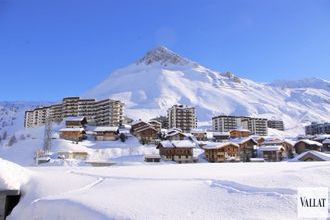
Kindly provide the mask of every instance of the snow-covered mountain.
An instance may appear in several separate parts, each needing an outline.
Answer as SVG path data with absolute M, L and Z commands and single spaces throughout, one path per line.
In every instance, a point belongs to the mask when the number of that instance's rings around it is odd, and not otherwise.
M 319 79 L 314 79 L 292 82 L 284 81 L 271 84 L 264 84 L 240 78 L 230 73 L 222 73 L 212 70 L 178 55 L 164 47 L 158 47 L 147 53 L 142 59 L 124 68 L 115 71 L 104 81 L 86 93 L 84 97 L 103 98 L 113 98 L 125 101 L 127 110 L 129 116 L 135 118 L 148 118 L 165 113 L 167 108 L 177 103 L 196 106 L 199 121 L 210 121 L 212 116 L 224 114 L 255 116 L 265 117 L 269 119 L 284 119 L 288 128 L 292 128 L 303 123 L 314 121 L 330 121 L 330 97 L 329 82 Z

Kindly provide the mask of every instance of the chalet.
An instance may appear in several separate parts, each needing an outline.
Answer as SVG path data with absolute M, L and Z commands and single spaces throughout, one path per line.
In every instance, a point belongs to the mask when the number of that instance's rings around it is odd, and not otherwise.
M 299 140 L 294 146 L 295 152 L 298 154 L 300 154 L 306 151 L 310 150 L 321 151 L 322 145 L 322 144 L 316 141 L 309 140 L 307 139 L 302 139 L 304 140 Z
M 162 141 L 157 145 L 157 149 L 159 149 L 160 156 L 161 156 L 163 160 L 170 160 L 174 161 L 178 163 L 187 163 L 196 162 L 196 159 L 194 159 L 193 154 L 193 147 L 194 149 L 196 147 L 195 143 L 192 142 L 188 140 L 182 140 L 178 141 L 178 140 L 174 141 L 170 141 L 166 140 L 167 141 Z
M 145 162 L 160 162 L 161 158 L 159 154 L 146 154 L 144 157 Z
M 135 131 L 143 127 L 147 127 L 151 126 L 150 124 L 144 121 L 140 120 L 132 122 L 131 127 L 131 131 L 134 135 L 135 133 Z
M 295 158 L 290 161 L 330 161 L 330 154 L 327 154 L 322 152 L 311 150 L 309 151 L 307 151 L 300 154 Z
M 160 122 L 156 120 L 151 120 L 150 119 L 149 124 L 153 127 L 159 132 L 161 131 L 162 127 L 162 126 L 161 122 Z
M 246 138 L 240 138 L 230 139 L 230 141 L 235 143 L 239 145 L 239 150 L 240 160 L 244 162 L 249 162 L 251 158 L 255 158 L 256 156 L 256 147 L 258 144 L 258 143 L 254 138 L 248 137 Z
M 191 134 L 199 141 L 203 141 L 207 140 L 207 132 L 202 130 L 196 129 L 192 129 Z
M 213 137 L 213 141 L 218 142 L 225 142 L 229 140 L 230 136 L 229 132 L 212 132 Z
M 66 159 L 73 159 L 82 160 L 86 160 L 88 156 L 88 153 L 84 151 L 68 151 L 66 152 L 58 152 L 57 154 L 59 158 Z
M 274 139 L 266 139 L 262 145 L 265 146 L 282 145 L 284 148 L 286 153 L 285 155 L 290 158 L 292 158 L 294 153 L 294 149 L 293 147 L 295 143 L 294 141 L 286 139 L 284 140 L 276 138 Z
M 249 130 L 245 129 L 234 129 L 230 131 L 229 130 L 230 137 L 233 138 L 240 138 L 249 137 L 251 132 Z
M 177 140 L 183 140 L 187 139 L 186 135 L 185 134 L 180 131 L 182 130 L 176 129 L 172 129 L 168 131 L 165 135 L 165 139 L 168 140 L 172 140 L 170 141 Z
M 212 142 L 203 146 L 205 153 L 205 155 L 206 159 L 210 162 L 230 162 L 238 161 L 240 160 L 239 153 L 239 145 L 235 143 L 230 142 L 226 142 L 216 143 Z
M 113 141 L 118 140 L 119 137 L 118 132 L 118 127 L 96 127 L 94 130 L 94 132 L 95 140 L 100 141 Z
M 285 158 L 286 156 L 285 148 L 281 145 L 267 145 L 269 146 L 261 145 L 258 150 L 259 152 L 259 156 L 263 158 L 264 158 L 265 161 L 270 162 L 275 162 L 283 160 L 284 156 Z
M 326 139 L 321 143 L 323 144 L 322 151 L 326 152 L 330 152 L 330 139 Z
M 67 128 L 84 128 L 86 126 L 87 122 L 87 121 L 85 117 L 67 117 L 65 120 L 65 124 Z
M 135 136 L 142 142 L 140 143 L 147 144 L 154 143 L 155 141 L 158 137 L 158 133 L 159 133 L 154 127 L 150 126 L 142 126 L 134 131 Z
M 60 134 L 60 138 L 62 139 L 74 141 L 81 141 L 85 139 L 86 139 L 86 133 L 84 128 L 63 128 L 59 130 Z

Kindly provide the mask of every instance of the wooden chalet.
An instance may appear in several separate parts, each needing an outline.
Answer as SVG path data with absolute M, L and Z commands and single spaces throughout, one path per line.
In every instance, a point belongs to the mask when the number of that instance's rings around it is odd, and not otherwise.
M 65 124 L 67 128 L 84 128 L 87 124 L 87 119 L 84 117 L 69 117 L 65 119 Z
M 165 140 L 167 141 L 162 141 L 157 145 L 157 149 L 159 149 L 159 153 L 163 160 L 170 160 L 174 161 L 178 163 L 188 163 L 195 162 L 198 160 L 193 157 L 193 148 L 197 147 L 196 146 L 195 143 L 192 142 L 188 140 L 181 140 L 171 141 Z
M 172 129 L 168 131 L 165 135 L 165 139 L 168 140 L 172 141 L 175 140 L 183 140 L 187 139 L 186 135 L 184 133 L 183 134 L 181 130 L 177 129 Z
M 199 141 L 206 141 L 207 139 L 207 132 L 202 130 L 197 129 L 193 129 L 190 133 Z
M 94 130 L 94 134 L 95 140 L 100 141 L 113 141 L 118 140 L 119 136 L 119 134 L 118 127 L 96 127 Z
M 230 141 L 239 145 L 239 150 L 240 160 L 243 162 L 250 162 L 250 159 L 256 157 L 256 148 L 258 144 L 258 143 L 254 138 L 248 137 L 246 138 L 242 138 L 230 139 Z
M 326 139 L 321 143 L 323 144 L 322 151 L 326 152 L 330 152 L 330 139 Z
M 144 144 L 156 143 L 155 142 L 155 141 L 158 137 L 158 130 L 157 130 L 153 127 L 149 125 L 145 126 L 140 127 L 134 131 L 135 136 Z
M 265 161 L 270 162 L 277 162 L 283 160 L 284 156 L 285 158 L 286 156 L 285 148 L 281 145 L 271 145 L 267 146 L 263 145 L 258 148 L 260 157 L 264 158 Z
M 297 161 L 330 161 L 330 154 L 327 154 L 322 152 L 311 150 L 302 153 L 292 160 Z
M 153 127 L 159 132 L 161 131 L 162 127 L 162 126 L 161 122 L 160 122 L 156 120 L 150 120 L 148 123 Z
M 234 129 L 230 131 L 229 130 L 230 137 L 233 138 L 242 138 L 249 137 L 250 135 L 250 131 L 246 129 Z
M 215 132 L 211 133 L 213 134 L 213 141 L 218 142 L 227 142 L 229 140 L 230 136 L 229 132 Z
M 86 139 L 86 133 L 84 128 L 63 128 L 59 130 L 60 134 L 60 138 L 62 139 L 74 141 L 81 141 L 85 139 Z
M 140 120 L 132 122 L 131 127 L 131 131 L 134 135 L 135 133 L 135 131 L 143 127 L 147 127 L 151 125 L 150 124 L 144 121 Z
M 302 139 L 304 140 L 299 140 L 294 146 L 295 152 L 298 154 L 300 154 L 306 151 L 310 150 L 321 151 L 322 145 L 322 144 L 316 141 L 309 140 L 307 139 Z
M 229 142 L 220 142 L 218 143 L 212 142 L 203 146 L 203 147 L 205 154 L 205 158 L 210 162 L 236 162 L 240 160 L 239 153 L 239 145 L 235 143 Z

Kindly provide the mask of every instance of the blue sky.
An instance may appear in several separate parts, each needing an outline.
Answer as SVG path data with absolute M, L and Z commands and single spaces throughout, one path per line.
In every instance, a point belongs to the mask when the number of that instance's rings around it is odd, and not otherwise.
M 65 96 L 80 95 L 103 80 L 115 69 L 126 66 L 140 58 L 149 50 L 158 45 L 163 45 L 182 55 L 218 71 L 231 71 L 239 76 L 261 82 L 271 81 L 277 79 L 296 79 L 310 77 L 330 79 L 330 0 L 276 0 L 272 1 L 264 0 L 193 1 L 177 0 L 116 0 L 0 0 L 0 71 L 1 77 L 0 100 L 42 100 L 56 101 Z

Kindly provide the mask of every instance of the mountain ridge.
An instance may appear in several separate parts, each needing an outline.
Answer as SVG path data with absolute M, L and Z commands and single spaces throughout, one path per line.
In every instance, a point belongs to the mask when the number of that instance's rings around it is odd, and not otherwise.
M 147 119 L 156 116 L 166 114 L 166 109 L 175 104 L 183 104 L 197 107 L 199 121 L 210 121 L 212 117 L 221 114 L 255 116 L 282 119 L 286 122 L 287 127 L 295 127 L 311 121 L 321 121 L 330 120 L 330 91 L 323 88 L 294 88 L 276 85 L 258 83 L 248 79 L 240 78 L 231 73 L 222 73 L 212 70 L 186 58 L 180 56 L 164 47 L 160 47 L 149 52 L 135 63 L 114 71 L 100 84 L 85 93 L 83 97 L 118 99 L 126 103 L 127 111 L 129 117 Z

